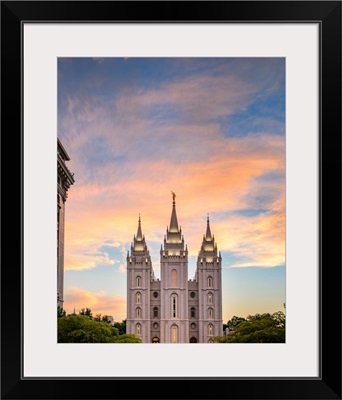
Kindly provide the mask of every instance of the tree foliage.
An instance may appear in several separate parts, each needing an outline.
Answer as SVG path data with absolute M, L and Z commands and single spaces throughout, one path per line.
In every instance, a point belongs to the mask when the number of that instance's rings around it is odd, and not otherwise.
M 141 343 L 141 341 L 138 337 L 133 334 L 121 334 L 123 335 L 118 335 L 115 341 L 115 343 Z
M 107 322 L 89 318 L 89 316 L 80 314 L 76 315 L 72 314 L 58 319 L 58 343 L 141 343 L 140 339 L 134 335 L 120 335 L 119 330 L 111 325 Z
M 80 314 L 78 315 L 70 315 L 58 319 L 58 343 L 113 343 L 118 335 L 118 331 L 114 328 L 103 322 L 99 322 L 89 318 L 89 316 Z
M 114 327 L 118 329 L 119 330 L 119 334 L 122 335 L 126 334 L 126 320 L 124 320 L 120 323 L 118 322 L 114 323 Z
M 101 318 L 101 315 L 96 315 L 93 319 L 91 309 L 82 309 L 79 314 L 72 314 L 58 318 L 58 343 L 141 343 L 141 340 L 133 334 L 121 334 L 118 329 L 110 324 L 108 318 Z
M 232 319 L 227 322 L 227 326 L 229 330 L 233 330 L 239 323 L 246 321 L 246 319 L 241 317 L 233 316 Z
M 110 324 L 111 322 L 108 317 L 107 315 L 103 315 L 102 318 L 102 322 L 105 322 Z
M 93 317 L 91 309 L 87 308 L 83 308 L 79 311 L 79 315 L 83 315 L 88 317 L 90 319 L 94 318 Z
M 64 309 L 59 305 L 57 307 L 57 318 L 63 317 L 66 316 L 66 313 Z
M 230 324 L 232 331 L 225 336 L 216 336 L 213 340 L 218 343 L 285 343 L 285 313 L 279 311 L 272 314 L 268 313 L 251 315 L 248 315 L 246 319 L 238 317 L 233 317 L 232 320 L 228 321 L 228 327 Z
M 96 314 L 94 318 L 93 316 L 93 320 L 99 322 L 105 322 L 111 324 L 111 322 L 107 315 Z

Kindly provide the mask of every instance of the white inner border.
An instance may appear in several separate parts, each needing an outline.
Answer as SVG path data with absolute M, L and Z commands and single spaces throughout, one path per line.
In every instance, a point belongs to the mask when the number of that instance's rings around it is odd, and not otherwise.
M 319 98 L 319 23 L 280 23 L 150 24 L 111 24 L 107 23 L 75 24 L 56 23 L 38 24 L 24 23 L 24 296 L 24 378 L 35 377 L 294 377 L 319 377 L 319 333 L 318 296 L 319 278 L 318 255 L 318 181 L 319 123 L 318 117 Z M 57 57 L 77 57 L 87 57 L 183 57 L 286 57 L 286 245 L 286 344 L 207 344 L 189 345 L 162 344 L 157 346 L 147 344 L 56 344 L 56 327 L 56 191 L 57 89 Z

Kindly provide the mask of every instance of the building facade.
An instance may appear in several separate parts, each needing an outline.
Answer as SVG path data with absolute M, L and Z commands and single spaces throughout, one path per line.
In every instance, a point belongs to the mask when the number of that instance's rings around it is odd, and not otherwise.
M 71 173 L 66 165 L 66 161 L 71 160 L 59 139 L 57 139 L 57 304 L 63 308 L 64 296 L 64 243 L 65 209 L 65 204 L 67 197 L 67 192 L 71 185 L 75 182 L 73 174 Z
M 156 279 L 153 271 L 151 259 L 145 237 L 142 233 L 141 219 L 139 214 L 137 233 L 134 237 L 130 251 L 127 255 L 127 311 L 126 332 L 135 334 L 145 343 L 210 343 L 213 336 L 222 336 L 222 300 L 221 255 L 218 251 L 214 237 L 211 233 L 209 215 L 198 255 L 196 272 L 194 279 L 188 279 L 188 249 L 185 243 L 181 228 L 178 224 L 176 210 L 175 193 L 173 198 L 170 222 L 160 252 L 160 279 Z

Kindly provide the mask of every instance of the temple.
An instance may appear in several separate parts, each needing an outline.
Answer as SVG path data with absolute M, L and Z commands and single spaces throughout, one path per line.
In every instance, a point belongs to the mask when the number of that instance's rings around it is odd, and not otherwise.
M 197 266 L 194 279 L 188 279 L 188 249 L 185 243 L 181 228 L 178 223 L 176 208 L 176 194 L 172 192 L 172 204 L 170 221 L 160 252 L 160 280 L 155 277 L 149 252 L 145 237 L 142 232 L 142 222 L 139 214 L 137 233 L 133 238 L 130 250 L 127 255 L 127 311 L 126 332 L 135 334 L 145 343 L 211 343 L 213 336 L 222 336 L 222 300 L 221 255 L 218 251 L 214 237 L 211 233 L 209 214 L 207 217 L 206 226 L 197 260 Z

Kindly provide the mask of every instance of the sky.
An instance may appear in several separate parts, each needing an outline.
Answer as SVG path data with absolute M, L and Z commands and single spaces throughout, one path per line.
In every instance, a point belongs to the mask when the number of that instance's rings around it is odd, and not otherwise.
M 177 218 L 189 251 L 188 278 L 192 279 L 195 274 L 197 256 L 206 228 L 206 220 L 209 213 L 211 230 L 222 256 L 222 291 L 224 324 L 234 316 L 244 317 L 258 313 L 284 311 L 286 278 L 285 261 L 285 58 L 58 58 L 58 136 L 71 159 L 66 164 L 76 180 L 67 193 L 65 222 L 65 242 L 64 309 L 69 313 L 88 307 L 94 314 L 111 315 L 117 323 L 126 318 L 126 257 L 138 225 L 139 214 L 156 277 L 160 278 L 159 251 L 171 217 L 172 201 L 171 190 L 176 193 Z

